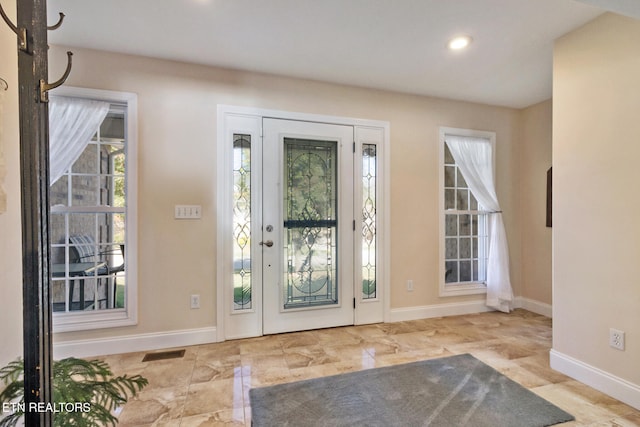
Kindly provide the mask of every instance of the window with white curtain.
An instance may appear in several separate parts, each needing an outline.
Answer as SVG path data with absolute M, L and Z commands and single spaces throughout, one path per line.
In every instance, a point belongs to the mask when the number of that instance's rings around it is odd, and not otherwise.
M 478 202 L 465 180 L 449 149 L 445 143 L 444 150 L 444 211 L 445 233 L 444 239 L 445 255 L 444 265 L 445 269 L 445 285 L 452 285 L 485 284 L 486 278 L 487 256 L 487 212 Z
M 443 269 L 440 292 L 442 296 L 486 292 L 486 303 L 488 307 L 507 312 L 513 308 L 513 294 L 510 280 L 508 243 L 501 209 L 496 190 L 495 179 L 495 145 L 496 135 L 492 132 L 450 128 L 440 128 L 440 140 L 442 157 L 441 166 L 441 217 L 442 225 L 441 264 Z
M 131 94 L 70 88 L 66 90 L 73 96 L 50 97 L 50 160 L 52 171 L 50 188 L 51 292 L 54 317 L 54 331 L 63 331 L 112 327 L 133 324 L 137 321 L 135 298 L 135 223 L 135 140 L 135 95 Z M 73 122 L 81 122 L 82 126 L 74 126 Z M 53 174 L 54 165 L 59 171 Z
M 447 131 L 465 135 L 486 136 L 485 133 L 459 129 L 442 128 L 440 134 L 440 219 L 441 228 L 440 237 L 440 263 L 441 267 L 440 296 L 451 296 L 482 293 L 486 293 L 487 263 L 489 239 L 488 232 L 488 212 L 478 201 L 477 197 L 469 187 L 446 142 Z

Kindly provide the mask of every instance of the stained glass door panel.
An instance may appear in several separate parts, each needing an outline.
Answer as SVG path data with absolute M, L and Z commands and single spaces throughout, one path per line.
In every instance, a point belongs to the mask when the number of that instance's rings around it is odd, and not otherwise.
M 337 155 L 337 141 L 318 141 L 293 138 L 284 138 L 284 224 L 285 270 L 283 299 L 284 309 L 333 304 L 338 304 L 338 282 L 336 272 L 338 268 L 337 249 L 337 175 L 336 171 Z
M 263 123 L 264 130 L 263 193 L 263 252 L 264 334 L 353 324 L 353 222 L 353 150 L 353 127 L 285 120 L 265 119 Z

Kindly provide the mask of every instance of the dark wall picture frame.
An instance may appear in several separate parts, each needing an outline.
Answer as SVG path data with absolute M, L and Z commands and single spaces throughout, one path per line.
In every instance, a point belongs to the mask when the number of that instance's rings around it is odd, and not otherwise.
M 552 227 L 552 167 L 547 170 L 547 179 L 546 202 L 546 227 Z

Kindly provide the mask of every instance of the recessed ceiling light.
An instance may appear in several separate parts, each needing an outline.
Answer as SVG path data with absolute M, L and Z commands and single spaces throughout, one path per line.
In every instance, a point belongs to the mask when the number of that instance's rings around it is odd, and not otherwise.
M 465 35 L 461 36 L 457 36 L 453 38 L 449 41 L 447 45 L 450 50 L 459 50 L 463 49 L 467 47 L 471 44 L 472 40 L 473 39 L 469 36 Z

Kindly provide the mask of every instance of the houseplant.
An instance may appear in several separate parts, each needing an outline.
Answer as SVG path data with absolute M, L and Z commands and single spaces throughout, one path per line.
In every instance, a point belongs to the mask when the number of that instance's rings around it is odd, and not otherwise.
M 115 377 L 106 362 L 95 360 L 90 361 L 74 358 L 67 358 L 53 362 L 53 403 L 43 410 L 54 411 L 54 426 L 73 426 L 116 425 L 118 421 L 113 412 L 117 407 L 126 403 L 129 397 L 133 397 L 147 385 L 148 381 L 140 375 L 130 376 L 124 375 Z M 25 411 L 24 398 L 24 361 L 19 358 L 0 369 L 0 379 L 6 388 L 0 393 L 0 405 L 2 405 L 4 418 L 0 419 L 0 427 L 15 426 L 23 416 Z

